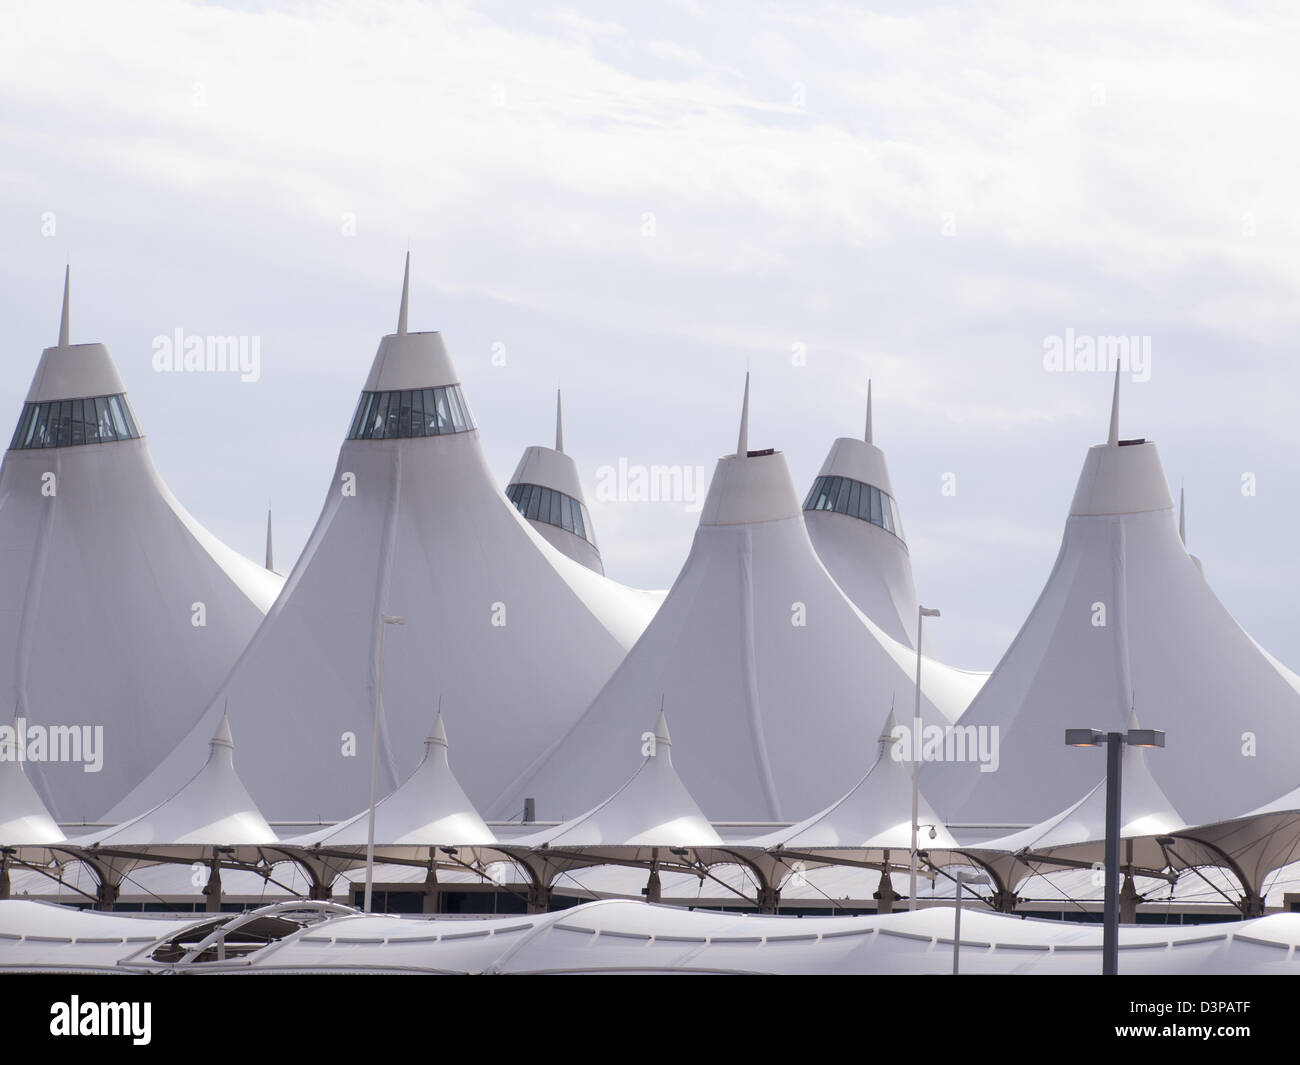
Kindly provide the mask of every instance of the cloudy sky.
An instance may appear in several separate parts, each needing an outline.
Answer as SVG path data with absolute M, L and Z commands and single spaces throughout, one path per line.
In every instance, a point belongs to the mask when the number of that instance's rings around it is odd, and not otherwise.
M 1273 653 L 1300 668 L 1295 545 L 1300 459 L 1296 353 L 1300 280 L 1298 15 L 1288 4 L 788 3 L 537 4 L 41 2 L 0 7 L 0 409 L 16 417 L 41 348 L 55 341 L 63 264 L 73 265 L 72 339 L 110 345 L 165 480 L 191 511 L 232 546 L 260 558 L 266 506 L 274 506 L 279 568 L 285 569 L 308 537 L 377 340 L 395 325 L 403 253 L 413 251 L 411 328 L 444 331 L 502 485 L 525 445 L 551 442 L 555 387 L 565 393 L 566 444 L 583 473 L 609 575 L 639 587 L 667 587 L 686 556 L 697 517 L 682 504 L 591 501 L 598 468 L 619 462 L 705 467 L 733 449 L 744 373 L 753 372 L 750 446 L 782 448 L 804 492 L 835 437 L 861 433 L 868 378 L 874 382 L 876 440 L 888 455 L 922 601 L 942 608 L 936 645 L 955 664 L 990 669 L 1018 629 L 1050 570 L 1085 448 L 1105 439 L 1111 384 L 1106 374 L 1044 369 L 1053 336 L 1148 337 L 1150 372 L 1125 377 L 1121 434 L 1157 440 L 1174 490 L 1187 486 L 1189 543 L 1226 606 Z M 261 378 L 154 372 L 153 338 L 176 331 L 259 338 Z

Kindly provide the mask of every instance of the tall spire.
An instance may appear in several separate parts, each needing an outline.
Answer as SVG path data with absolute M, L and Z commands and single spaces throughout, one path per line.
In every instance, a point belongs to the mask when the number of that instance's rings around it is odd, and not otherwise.
M 1178 528 L 1180 539 L 1185 547 L 1186 546 L 1185 529 L 1185 511 L 1184 488 L 1180 483 Z
M 558 452 L 563 452 L 563 434 L 562 417 L 561 392 L 557 387 L 556 414 L 556 435 L 555 450 Z
M 750 376 L 748 370 L 746 374 L 741 420 L 736 455 L 743 458 L 748 453 L 749 389 Z
M 408 309 L 409 289 L 410 253 L 408 249 L 405 259 L 405 267 L 401 301 L 397 330 L 397 335 L 402 336 L 408 334 Z
M 58 346 L 63 347 L 69 346 L 69 323 L 70 263 L 65 268 L 65 282 L 64 286 Z
M 873 443 L 872 401 L 872 388 L 871 381 L 869 378 L 868 385 L 865 431 L 865 442 L 870 444 Z
M 268 507 L 266 537 L 265 560 L 265 568 L 270 571 L 274 572 L 272 531 L 272 511 Z
M 1120 367 L 1117 363 L 1115 378 L 1108 441 L 1109 446 L 1117 446 L 1119 441 L 1119 399 L 1120 377 Z

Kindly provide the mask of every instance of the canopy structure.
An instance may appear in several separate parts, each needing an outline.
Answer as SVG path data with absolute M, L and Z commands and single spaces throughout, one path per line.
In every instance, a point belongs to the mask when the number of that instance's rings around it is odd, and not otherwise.
M 598 901 L 551 914 L 498 916 L 472 920 L 364 914 L 330 903 L 288 903 L 190 921 L 166 920 L 78 912 L 27 901 L 0 901 L 0 970 L 11 972 L 94 971 L 189 974 L 236 973 L 365 973 L 558 974 L 563 973 L 950 974 L 953 966 L 954 915 L 951 906 L 885 916 L 810 918 L 699 911 L 620 900 Z M 1293 953 L 1300 944 L 1300 914 L 1277 914 L 1253 920 L 1204 926 L 1128 925 L 1119 929 L 1121 972 L 1132 975 L 1224 974 L 1284 974 L 1294 971 Z M 1025 920 L 967 907 L 961 922 L 961 972 L 1047 976 L 1097 973 L 1101 968 L 1102 932 L 1100 926 L 1055 920 Z
M 1272 874 L 1300 860 L 1300 787 L 1241 816 L 1170 833 L 1177 838 L 1176 854 L 1191 847 L 1199 859 L 1229 869 L 1243 889 L 1242 911 L 1249 917 L 1263 912 L 1266 882 Z
M 1044 866 L 1097 867 L 1105 858 L 1107 782 L 1103 776 L 1082 798 L 1043 823 L 961 850 L 993 874 L 999 886 L 999 904 L 1010 910 L 1017 886 Z M 1126 879 L 1126 890 L 1131 893 L 1134 875 L 1175 879 L 1173 868 L 1178 860 L 1168 851 L 1169 838 L 1186 827 L 1186 823 L 1153 777 L 1147 751 L 1133 746 L 1123 752 L 1120 815 L 1121 862 Z M 1138 728 L 1136 715 L 1131 715 L 1128 728 Z M 1075 756 L 1087 758 L 1090 752 L 1082 749 Z
M 882 873 L 878 895 L 883 912 L 887 912 L 893 900 L 890 872 L 909 870 L 912 841 L 912 765 L 906 745 L 901 743 L 895 713 L 891 708 L 878 739 L 876 759 L 859 781 L 844 795 L 823 810 L 796 824 L 731 845 L 737 851 L 748 855 L 750 864 L 775 888 L 779 888 L 783 875 L 823 864 L 838 864 L 879 868 Z M 949 853 L 958 845 L 922 793 L 917 795 L 918 850 L 938 849 Z
M 1042 821 L 1069 806 L 1094 786 L 1102 768 L 1099 754 L 1066 749 L 1063 738 L 1067 727 L 1122 731 L 1134 707 L 1146 726 L 1167 732 L 1167 746 L 1150 757 L 1151 774 L 1180 816 L 1193 824 L 1218 820 L 1273 799 L 1295 786 L 1294 751 L 1300 747 L 1300 694 L 1218 601 L 1180 539 L 1171 498 L 1155 443 L 1118 438 L 1119 382 L 1117 374 L 1108 442 L 1090 449 L 1083 466 L 1056 562 L 1038 601 L 1012 644 L 960 722 L 1000 730 L 1000 771 L 986 774 L 969 764 L 928 765 L 923 775 L 929 794 L 949 823 L 1008 825 Z
M 436 884 L 437 864 L 482 870 L 486 863 L 507 857 L 496 850 L 497 838 L 480 816 L 456 778 L 449 763 L 449 744 L 440 711 L 424 744 L 424 758 L 414 772 L 397 789 L 376 803 L 374 836 L 376 861 L 427 865 L 431 874 L 430 885 Z M 334 880 L 345 871 L 364 864 L 369 838 L 369 808 L 344 821 L 285 841 L 284 851 L 307 870 L 313 881 L 312 897 L 327 899 Z
M 841 437 L 834 442 L 804 503 L 804 519 L 814 550 L 838 585 L 859 609 L 891 637 L 911 647 L 916 646 L 918 611 L 910 558 L 883 451 L 873 443 L 871 385 L 869 381 L 865 438 Z
M 209 861 L 212 870 L 206 891 L 213 907 L 220 899 L 220 868 L 223 863 L 270 866 L 267 848 L 279 841 L 234 769 L 234 745 L 228 718 L 223 715 L 209 743 L 209 755 L 202 769 L 163 803 L 123 823 L 70 840 L 64 849 L 93 866 L 101 882 L 101 905 L 110 905 L 117 896 L 123 876 L 138 865 L 158 861 Z
M 6 607 L 0 614 L 0 699 L 21 718 L 30 738 L 26 773 L 52 815 L 62 821 L 91 821 L 121 799 L 179 741 L 248 641 L 280 590 L 281 580 L 217 540 L 182 507 L 160 478 L 112 357 L 102 343 L 70 343 L 70 278 L 66 272 L 59 342 L 43 351 L 0 471 L 0 575 Z
M 556 402 L 556 436 L 554 449 L 533 445 L 526 449 L 510 480 L 506 494 L 533 527 L 548 543 L 573 560 L 600 574 L 605 572 L 574 459 L 564 453 L 561 396 L 557 389 Z
M 655 610 L 656 597 L 624 588 L 566 557 L 549 545 L 510 504 L 489 471 L 474 422 L 441 333 L 406 331 L 410 257 L 397 331 L 381 340 L 338 460 L 318 522 L 275 607 L 189 734 L 114 814 L 125 815 L 174 788 L 226 705 L 245 748 L 240 770 L 258 804 L 277 820 L 316 823 L 349 817 L 368 803 L 375 708 L 381 688 L 380 791 L 389 792 L 415 768 L 427 724 L 426 708 L 441 696 L 449 707 L 466 707 L 459 769 L 470 797 L 482 806 L 569 728 L 616 667 Z M 404 619 L 404 626 L 385 625 L 384 616 Z
M 625 783 L 601 803 L 577 817 L 510 841 L 509 851 L 534 875 L 534 906 L 540 910 L 555 876 L 574 869 L 603 864 L 644 865 L 650 873 L 646 893 L 649 901 L 658 901 L 660 867 L 695 868 L 712 848 L 721 847 L 723 842 L 673 768 L 670 735 L 665 714 L 661 710 L 653 730 L 641 733 L 637 740 L 644 757 L 642 764 Z
M 877 726 L 863 707 L 912 704 L 917 654 L 864 616 L 836 585 L 813 550 L 783 453 L 748 449 L 748 378 L 737 451 L 718 460 L 689 557 L 658 613 L 611 679 L 569 734 L 494 803 L 491 811 L 506 816 L 532 796 L 540 818 L 564 817 L 594 805 L 617 788 L 630 767 L 631 737 L 651 707 L 661 704 L 673 708 L 681 776 L 707 815 L 715 821 L 786 821 L 824 808 L 862 775 L 864 754 L 872 749 Z M 927 660 L 923 668 L 923 718 L 951 722 L 964 708 L 983 679 Z

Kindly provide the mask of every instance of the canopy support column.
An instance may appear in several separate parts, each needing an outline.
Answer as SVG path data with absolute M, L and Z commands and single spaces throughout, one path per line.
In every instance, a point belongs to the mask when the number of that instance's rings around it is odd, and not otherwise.
M 882 868 L 880 879 L 874 897 L 877 901 L 877 914 L 891 914 L 896 897 L 893 887 L 891 874 L 888 865 L 888 851 L 885 855 L 885 864 Z
M 991 894 L 990 901 L 995 912 L 1009 914 L 1015 912 L 1019 899 L 1015 892 L 1001 888 Z
M 221 911 L 222 895 L 222 889 L 221 868 L 219 859 L 214 856 L 211 863 L 208 881 L 202 892 L 206 898 L 205 911 L 209 913 L 216 913 Z
M 780 904 L 780 889 L 765 882 L 760 885 L 757 895 L 757 901 L 759 912 L 765 914 L 775 914 Z
M 1137 924 L 1137 910 L 1141 897 L 1137 890 L 1131 873 L 1126 872 L 1119 897 L 1119 921 L 1123 924 Z
M 1265 909 L 1265 899 L 1247 888 L 1238 904 L 1243 918 L 1251 918 L 1263 916 Z
M 532 914 L 542 914 L 548 912 L 551 892 L 548 886 L 536 880 L 528 887 L 527 902 L 527 913 Z
M 436 861 L 431 851 L 429 864 L 424 886 L 424 895 L 422 907 L 422 912 L 429 914 L 436 914 L 441 912 L 441 892 L 437 875 Z
M 641 891 L 648 903 L 658 903 L 662 902 L 661 889 L 661 883 L 659 871 L 659 848 L 653 848 L 649 874 L 646 887 Z
M 101 878 L 96 896 L 97 900 L 96 909 L 105 912 L 112 912 L 120 894 L 120 885 L 113 882 L 106 876 L 101 874 Z

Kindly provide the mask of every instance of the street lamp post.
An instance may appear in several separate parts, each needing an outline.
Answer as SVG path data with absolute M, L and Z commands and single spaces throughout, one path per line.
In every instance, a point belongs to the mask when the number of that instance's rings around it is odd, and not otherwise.
M 921 679 L 923 618 L 928 617 L 940 617 L 940 610 L 918 606 L 918 620 L 916 646 L 917 655 L 916 660 L 915 706 L 912 735 L 912 796 L 909 895 L 909 910 L 917 909 L 919 805 L 919 762 L 921 734 Z
M 1103 975 L 1118 975 L 1118 900 L 1119 851 L 1121 827 L 1122 755 L 1124 745 L 1149 748 L 1165 747 L 1165 732 L 1158 730 L 1133 728 L 1123 732 L 1104 732 L 1093 729 L 1066 729 L 1066 745 L 1078 747 L 1096 747 L 1104 744 L 1107 748 L 1105 852 L 1105 875 L 1103 921 Z
M 958 869 L 954 877 L 955 888 L 954 940 L 953 945 L 953 975 L 959 975 L 959 966 L 961 935 L 961 919 L 963 895 L 963 889 L 968 886 L 987 886 L 990 882 L 988 876 L 983 874 L 966 873 Z
M 385 633 L 388 625 L 405 625 L 404 618 L 388 615 L 381 615 L 380 637 L 378 646 L 376 698 L 372 742 L 372 752 L 370 778 L 370 794 L 365 885 L 363 912 L 370 913 L 372 909 L 374 858 L 374 842 L 376 818 L 376 790 L 382 704 L 382 681 Z

